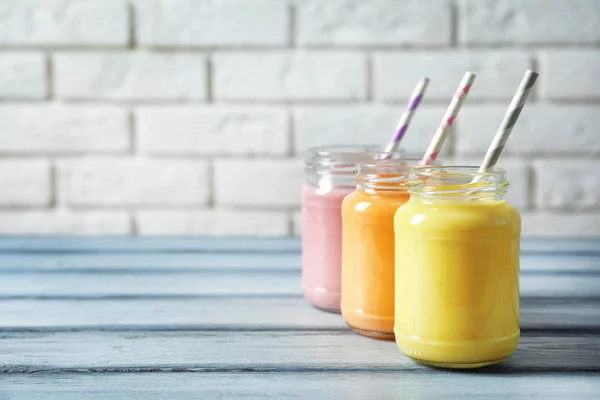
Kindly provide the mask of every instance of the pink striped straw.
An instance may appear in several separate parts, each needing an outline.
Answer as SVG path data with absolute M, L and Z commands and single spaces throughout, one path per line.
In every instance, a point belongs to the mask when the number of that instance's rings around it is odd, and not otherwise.
M 444 142 L 447 135 L 448 129 L 453 123 L 461 108 L 463 103 L 466 98 L 473 83 L 477 75 L 467 71 L 463 77 L 461 82 L 436 132 L 421 162 L 422 165 L 428 165 L 436 159 Z
M 385 153 L 390 153 L 395 151 L 406 132 L 413 116 L 420 103 L 428 85 L 430 80 L 426 78 L 421 79 L 414 89 L 404 112 L 401 116 L 396 126 L 396 130 L 391 140 L 384 150 Z

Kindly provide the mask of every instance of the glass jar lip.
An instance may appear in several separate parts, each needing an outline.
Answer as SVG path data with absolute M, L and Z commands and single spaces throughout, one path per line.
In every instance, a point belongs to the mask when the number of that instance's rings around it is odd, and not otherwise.
M 420 165 L 418 166 L 414 166 L 410 169 L 413 173 L 421 177 L 436 178 L 441 178 L 451 176 L 460 176 L 476 178 L 492 177 L 503 178 L 507 171 L 503 168 L 495 166 L 485 171 L 479 172 L 479 166 L 455 165 Z
M 383 191 L 405 191 L 408 189 L 407 185 L 410 172 L 412 167 L 419 164 L 423 158 L 406 157 L 393 160 L 376 160 L 358 164 L 357 167 L 356 179 L 357 187 L 368 190 Z
M 357 165 L 358 169 L 366 170 L 369 169 L 383 169 L 402 168 L 408 170 L 414 168 L 419 167 L 419 164 L 422 160 L 422 158 L 410 157 L 400 157 L 402 158 L 392 159 L 370 160 L 366 162 L 359 162 Z M 443 164 L 436 160 L 434 166 L 440 166 Z
M 473 198 L 495 197 L 504 195 L 507 191 L 509 185 L 506 179 L 506 170 L 499 167 L 493 167 L 485 171 L 479 172 L 479 166 L 453 165 L 447 165 L 433 166 L 429 165 L 413 167 L 410 171 L 408 186 L 410 195 L 416 194 L 429 197 L 440 197 L 457 198 L 457 196 L 461 196 Z
M 391 159 L 396 159 L 404 157 L 405 150 L 401 148 L 389 153 L 384 152 L 383 147 L 379 145 L 331 145 L 314 147 L 307 149 L 305 160 L 306 164 L 312 163 L 318 160 L 325 164 L 329 160 L 337 162 L 341 160 L 349 162 L 358 163 L 364 161 L 374 161 L 387 155 L 391 155 Z

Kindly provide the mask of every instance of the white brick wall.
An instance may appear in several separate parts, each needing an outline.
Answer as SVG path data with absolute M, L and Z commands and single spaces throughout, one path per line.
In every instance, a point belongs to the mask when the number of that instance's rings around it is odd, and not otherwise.
M 337 51 L 327 52 L 323 51 L 284 52 L 219 54 L 214 57 L 214 87 L 216 100 L 264 100 L 268 101 L 287 100 L 356 100 L 365 98 L 367 89 L 366 78 L 367 67 L 366 56 L 357 52 Z
M 137 147 L 140 152 L 154 154 L 227 155 L 286 155 L 289 151 L 289 125 L 287 113 L 280 108 L 270 107 L 210 107 L 184 106 L 176 107 L 155 106 L 137 109 L 136 120 Z
M 543 209 L 584 210 L 600 210 L 600 161 L 566 159 L 557 161 L 534 161 L 535 175 L 538 186 L 535 200 L 538 207 Z
M 123 211 L 82 211 L 51 210 L 53 211 L 0 211 L 0 234 L 35 234 L 46 235 L 53 234 L 102 235 L 127 235 L 132 233 L 130 217 Z
M 543 237 L 598 237 L 600 229 L 600 215 L 597 213 L 567 213 L 545 212 L 539 212 L 534 214 L 526 213 L 522 213 L 522 232 L 523 236 Z
M 122 52 L 100 53 L 74 53 L 59 53 L 54 56 L 54 89 L 57 97 L 63 99 L 97 99 L 120 100 L 205 100 L 207 90 L 205 57 L 197 54 L 175 54 L 136 52 L 126 53 Z
M 543 80 L 545 84 L 542 94 L 545 99 L 554 100 L 562 100 L 581 99 L 588 100 L 600 98 L 600 51 L 596 50 L 562 50 L 558 51 L 546 51 L 541 54 L 541 59 L 544 76 Z M 600 5 L 597 12 L 600 13 Z
M 130 144 L 130 133 L 126 109 L 109 106 L 43 104 L 8 104 L 0 103 L 0 154 L 77 154 L 91 152 L 125 152 L 129 150 Z
M 44 160 L 0 160 L 0 205 L 6 207 L 44 207 L 50 204 L 52 197 L 52 190 L 50 168 L 50 164 Z
M 298 43 L 305 45 L 353 45 L 376 46 L 409 44 L 416 45 L 438 45 L 451 44 L 451 21 L 450 2 L 443 0 L 408 0 L 404 1 L 390 0 L 306 0 L 299 3 L 297 10 Z
M 138 36 L 140 44 L 165 47 L 254 46 L 283 46 L 288 42 L 289 22 L 289 13 L 287 3 L 268 0 L 228 0 L 217 2 L 190 0 L 166 0 L 161 2 L 140 2 L 136 17 L 138 26 Z
M 600 0 L 0 0 L 0 234 L 221 235 L 295 236 L 301 232 L 299 210 L 304 151 L 312 146 L 342 143 L 387 143 L 417 78 L 428 75 L 433 81 L 403 143 L 410 155 L 422 155 L 465 69 L 471 69 L 479 75 L 440 156 L 445 163 L 477 164 L 481 160 L 525 69 L 534 68 L 542 74 L 499 163 L 507 169 L 511 185 L 507 199 L 523 212 L 523 234 L 538 236 L 600 236 Z
M 209 189 L 206 184 L 209 179 L 209 168 L 207 162 L 192 160 L 162 160 L 107 158 L 97 158 L 93 159 L 78 159 L 59 162 L 57 172 L 59 184 L 57 197 L 60 204 L 85 207 L 152 206 L 195 206 L 208 204 L 209 196 Z
M 47 96 L 47 85 L 46 68 L 44 56 L 40 53 L 0 53 L 0 97 L 4 98 L 29 99 L 41 99 Z
M 299 160 L 268 160 L 236 159 L 223 159 L 215 161 L 215 183 L 215 202 L 217 206 L 233 206 L 262 208 L 266 209 L 300 207 L 300 192 L 303 181 L 303 163 Z
M 505 44 L 522 43 L 547 44 L 572 44 L 597 43 L 600 36 L 600 3 L 596 0 L 460 0 L 460 39 L 469 44 L 494 44 L 501 43 Z
M 289 227 L 289 216 L 284 212 L 252 211 L 224 210 L 205 210 L 192 212 L 178 211 L 139 211 L 136 216 L 138 232 L 143 235 L 217 235 L 222 236 L 226 235 L 241 236 L 253 235 L 268 236 L 287 236 Z
M 0 3 L 0 46 L 29 46 L 34 47 L 49 46 L 53 47 L 74 46 L 125 46 L 129 40 L 128 14 L 125 2 L 98 0 L 72 1 L 57 1 L 53 2 L 18 0 L 5 0 Z

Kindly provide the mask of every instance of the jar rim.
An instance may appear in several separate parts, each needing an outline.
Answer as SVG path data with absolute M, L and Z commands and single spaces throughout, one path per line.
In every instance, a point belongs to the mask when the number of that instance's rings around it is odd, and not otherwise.
M 422 161 L 422 158 L 410 157 L 403 157 L 399 158 L 393 159 L 369 160 L 368 162 L 360 162 L 356 165 L 361 169 L 368 169 L 401 168 L 405 168 L 408 170 L 419 167 L 419 163 Z M 441 166 L 442 164 L 436 161 L 436 164 L 433 166 Z
M 506 170 L 503 168 L 495 166 L 485 171 L 479 171 L 480 166 L 454 165 L 420 165 L 418 166 L 413 166 L 412 170 L 414 174 L 424 177 L 441 178 L 460 175 L 463 176 L 469 176 L 473 178 L 479 177 L 481 178 L 494 176 L 498 178 L 504 178 L 506 174 Z
M 391 159 L 395 159 L 402 158 L 406 152 L 401 148 L 393 152 L 386 153 L 380 145 L 328 145 L 309 148 L 306 152 L 305 163 L 311 164 L 317 161 L 323 164 L 327 164 L 352 163 L 356 164 L 365 161 L 377 160 L 386 156 L 391 156 Z
M 380 191 L 408 191 L 407 185 L 410 172 L 413 167 L 421 162 L 422 158 L 413 158 L 407 157 L 393 160 L 376 160 L 358 164 L 357 167 L 356 179 L 357 187 L 365 189 Z
M 506 179 L 506 170 L 499 167 L 493 167 L 485 171 L 479 171 L 480 166 L 451 165 L 435 166 L 418 166 L 411 169 L 408 185 L 409 187 L 409 193 L 430 197 L 454 197 L 461 196 L 475 198 L 489 198 L 487 197 L 499 198 L 506 193 L 509 185 Z

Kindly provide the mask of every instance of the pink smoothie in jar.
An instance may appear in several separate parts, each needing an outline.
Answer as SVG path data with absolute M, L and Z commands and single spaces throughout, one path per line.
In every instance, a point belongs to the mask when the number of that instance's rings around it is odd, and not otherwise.
M 340 312 L 341 287 L 341 233 L 342 229 L 341 206 L 344 197 L 355 190 L 355 165 L 359 163 L 382 159 L 387 154 L 381 153 L 381 146 L 329 146 L 309 149 L 306 160 L 306 182 L 302 190 L 302 288 L 305 297 L 310 304 L 325 311 Z M 399 150 L 386 156 L 390 159 L 402 158 L 403 152 Z

